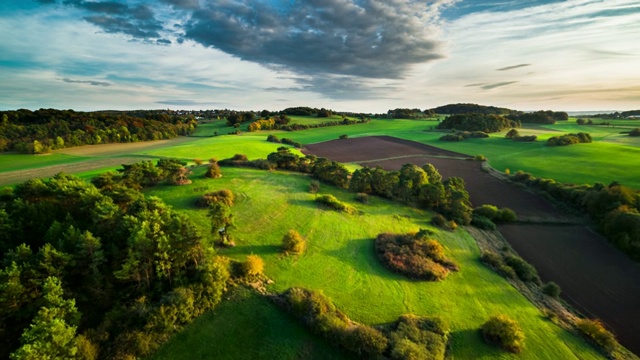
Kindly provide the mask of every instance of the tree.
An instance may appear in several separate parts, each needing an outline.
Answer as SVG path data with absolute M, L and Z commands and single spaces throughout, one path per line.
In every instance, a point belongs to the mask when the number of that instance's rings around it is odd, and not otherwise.
M 207 170 L 204 176 L 208 178 L 218 178 L 222 177 L 222 175 L 220 167 L 217 162 L 217 160 L 213 158 L 209 160 L 209 166 L 208 164 Z
M 518 131 L 514 128 L 512 128 L 512 129 L 508 131 L 505 137 L 508 139 L 512 139 L 516 138 L 520 136 Z
M 233 246 L 235 245 L 231 237 L 230 230 L 235 229 L 234 216 L 231 212 L 229 206 L 221 202 L 216 202 L 209 207 L 209 215 L 212 225 L 211 230 L 212 234 L 216 234 L 219 236 L 221 244 L 227 246 Z
M 63 290 L 59 279 L 55 277 L 49 277 L 44 281 L 43 290 L 44 306 L 40 309 L 29 327 L 23 333 L 21 340 L 22 346 L 10 355 L 12 360 L 34 359 L 75 359 L 78 349 L 75 339 L 76 329 L 75 323 L 79 320 L 79 314 L 75 306 L 75 300 L 63 300 Z

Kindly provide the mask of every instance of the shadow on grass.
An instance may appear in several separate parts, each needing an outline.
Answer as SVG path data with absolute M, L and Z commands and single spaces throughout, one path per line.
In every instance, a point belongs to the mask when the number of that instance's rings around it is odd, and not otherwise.
M 452 331 L 450 334 L 450 346 L 460 358 L 470 358 L 468 359 L 485 357 L 496 358 L 504 356 L 506 353 L 498 348 L 490 345 L 485 342 L 479 329 L 464 329 L 462 330 Z
M 227 252 L 230 253 L 243 255 L 248 255 L 252 254 L 261 256 L 277 254 L 282 252 L 282 247 L 279 245 L 268 244 L 256 245 L 244 245 L 240 244 L 232 248 L 228 249 Z
M 300 206 L 313 209 L 318 209 L 320 205 L 313 200 L 311 198 L 310 200 L 296 199 L 290 199 L 289 198 L 288 203 L 295 206 Z
M 368 238 L 357 239 L 345 240 L 343 248 L 325 251 L 325 254 L 333 257 L 354 269 L 355 271 L 382 278 L 382 279 L 394 281 L 399 280 L 410 280 L 401 275 L 395 273 L 383 266 L 377 257 L 375 253 L 374 239 Z

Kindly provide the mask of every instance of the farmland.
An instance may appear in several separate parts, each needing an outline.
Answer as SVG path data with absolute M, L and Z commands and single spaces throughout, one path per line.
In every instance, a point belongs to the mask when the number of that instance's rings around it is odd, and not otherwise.
M 484 343 L 476 330 L 490 316 L 501 312 L 519 320 L 527 336 L 522 358 L 601 358 L 600 353 L 582 339 L 554 324 L 506 281 L 479 261 L 480 252 L 474 239 L 462 228 L 452 233 L 431 227 L 428 221 L 432 213 L 374 197 L 366 205 L 354 202 L 354 194 L 322 184 L 320 193 L 333 195 L 359 211 L 359 215 L 346 215 L 320 208 L 307 190 L 311 179 L 308 175 L 223 167 L 223 178 L 214 180 L 203 179 L 204 167 L 194 167 L 191 186 L 163 186 L 147 190 L 147 195 L 158 196 L 197 223 L 203 235 L 210 233 L 207 211 L 194 208 L 195 199 L 207 191 L 230 189 L 236 194 L 236 248 L 218 249 L 219 254 L 241 261 L 249 254 L 260 255 L 266 262 L 265 274 L 274 281 L 267 290 L 279 293 L 294 285 L 321 291 L 353 320 L 372 325 L 386 324 L 404 313 L 443 317 L 452 329 L 451 356 L 457 358 L 507 358 L 506 354 Z M 304 153 L 313 153 L 346 163 L 351 171 L 359 167 L 380 165 L 387 170 L 395 170 L 405 163 L 433 163 L 444 177 L 459 176 L 465 179 L 473 205 L 490 204 L 514 209 L 525 223 L 500 227 L 509 243 L 539 269 L 544 281 L 554 280 L 562 286 L 564 297 L 577 309 L 590 316 L 600 317 L 615 330 L 623 344 L 638 352 L 636 304 L 640 302 L 640 293 L 630 275 L 638 271 L 638 265 L 621 255 L 600 236 L 586 230 L 581 221 L 560 212 L 547 201 L 513 185 L 507 184 L 484 172 L 480 161 L 461 160 L 482 153 L 497 170 L 526 170 L 536 175 L 573 183 L 618 182 L 640 189 L 637 171 L 640 140 L 619 133 L 629 126 L 576 126 L 575 120 L 555 125 L 532 125 L 519 130 L 522 135 L 536 134 L 539 140 L 533 143 L 520 143 L 504 139 L 504 132 L 493 134 L 488 138 L 452 143 L 437 140 L 444 132 L 434 130 L 437 120 L 404 120 L 374 119 L 369 123 L 319 128 L 293 132 L 275 131 L 219 135 L 235 129 L 218 120 L 201 125 L 193 136 L 155 142 L 85 146 L 58 150 L 48 156 L 0 155 L 0 185 L 12 184 L 34 177 L 51 176 L 60 171 L 79 174 L 86 179 L 124 163 L 174 157 L 186 161 L 228 158 L 243 153 L 250 159 L 264 158 L 283 144 L 265 142 L 268 133 L 305 143 Z M 303 331 L 292 319 L 266 299 L 239 289 L 229 292 L 230 299 L 189 326 L 156 354 L 156 359 L 208 357 L 207 344 L 223 343 L 234 350 L 233 355 L 216 353 L 219 358 L 328 358 L 342 358 L 342 354 L 328 348 L 325 340 Z M 421 283 L 408 280 L 385 269 L 374 256 L 373 239 L 381 232 L 405 233 L 428 227 L 463 270 L 438 283 Z M 308 241 L 308 249 L 302 255 L 287 257 L 278 250 L 283 233 L 296 228 Z M 589 130 L 595 143 L 553 148 L 544 145 L 544 140 L 554 135 Z M 580 233 L 592 245 L 571 253 L 576 243 L 566 239 Z M 291 122 L 315 124 L 324 120 L 296 116 Z M 627 280 L 607 282 L 606 286 L 593 286 L 593 279 L 622 278 Z M 257 318 L 265 321 L 259 331 L 244 331 Z M 574 262 L 562 257 L 569 253 L 575 254 Z M 547 223 L 561 223 L 570 227 L 558 227 Z M 349 139 L 336 140 L 344 134 Z

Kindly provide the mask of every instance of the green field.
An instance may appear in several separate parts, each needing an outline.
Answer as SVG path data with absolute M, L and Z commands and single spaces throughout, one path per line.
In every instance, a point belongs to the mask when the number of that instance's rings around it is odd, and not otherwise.
M 440 316 L 450 324 L 452 332 L 451 357 L 462 359 L 514 358 L 515 357 L 485 344 L 478 333 L 479 326 L 489 317 L 502 312 L 520 321 L 526 335 L 525 350 L 516 358 L 527 359 L 590 359 L 601 358 L 595 350 L 584 341 L 554 325 L 502 278 L 479 262 L 479 250 L 474 239 L 462 230 L 452 233 L 436 230 L 427 225 L 428 213 L 374 197 L 368 206 L 353 201 L 354 194 L 323 185 L 319 193 L 330 193 L 360 210 L 361 215 L 348 215 L 319 208 L 314 201 L 315 196 L 306 191 L 311 178 L 305 175 L 223 167 L 222 179 L 212 180 L 201 177 L 205 169 L 199 168 L 192 177 L 193 184 L 181 187 L 162 186 L 148 191 L 149 195 L 159 196 L 177 209 L 184 211 L 205 230 L 209 227 L 205 211 L 193 208 L 194 200 L 204 192 L 227 188 L 236 193 L 237 201 L 232 209 L 236 217 L 236 248 L 220 250 L 220 254 L 241 260 L 251 253 L 261 256 L 266 262 L 265 274 L 275 281 L 268 289 L 278 293 L 294 285 L 324 291 L 351 319 L 368 324 L 382 324 L 392 321 L 402 314 L 409 313 L 426 316 Z M 197 349 L 222 343 L 233 352 L 233 358 L 271 358 L 257 353 L 253 347 L 262 344 L 281 344 L 282 359 L 299 358 L 300 340 L 288 340 L 288 332 L 268 327 L 264 332 L 248 332 L 239 337 L 226 336 L 241 332 L 257 315 L 240 302 L 231 302 L 217 309 L 218 316 L 231 320 L 225 323 L 225 331 L 213 331 L 215 319 L 210 315 L 190 326 L 186 334 L 177 336 L 158 353 L 157 359 L 170 359 L 191 348 L 184 356 L 192 359 L 191 354 L 205 354 Z M 445 247 L 448 255 L 460 265 L 461 271 L 438 283 L 410 281 L 385 269 L 374 255 L 373 240 L 378 233 L 415 231 L 421 228 L 429 228 L 438 232 L 435 236 Z M 281 239 L 288 229 L 295 229 L 308 239 L 308 249 L 300 256 L 283 256 L 278 249 Z M 288 320 L 288 316 L 265 304 L 257 305 L 266 310 L 267 323 L 276 327 Z
M 265 142 L 267 134 L 275 134 L 280 137 L 287 137 L 304 144 L 315 143 L 335 139 L 344 134 L 353 137 L 387 135 L 415 141 L 471 155 L 484 154 L 489 160 L 490 165 L 500 171 L 509 169 L 512 173 L 519 170 L 527 171 L 538 177 L 551 178 L 565 183 L 590 184 L 601 182 L 607 184 L 614 180 L 640 190 L 640 179 L 637 175 L 637 170 L 640 165 L 640 137 L 631 137 L 620 132 L 629 130 L 628 123 L 634 124 L 635 120 L 611 120 L 625 125 L 607 126 L 578 126 L 573 118 L 566 122 L 559 122 L 554 125 L 527 125 L 518 131 L 524 135 L 537 135 L 539 140 L 533 143 L 522 143 L 504 139 L 505 132 L 493 134 L 487 139 L 472 139 L 462 142 L 445 142 L 437 140 L 444 132 L 432 130 L 439 124 L 436 120 L 406 120 L 376 119 L 366 124 L 326 127 L 293 132 L 275 131 L 244 132 L 238 135 L 212 136 L 214 130 L 222 133 L 234 128 L 227 127 L 222 119 L 199 126 L 197 134 L 205 137 L 192 137 L 187 141 L 148 151 L 132 150 L 131 154 L 164 157 L 175 157 L 188 160 L 197 159 L 207 160 L 212 157 L 223 159 L 238 153 L 246 154 L 250 159 L 263 158 L 282 145 Z M 16 155 L 0 155 L 0 172 L 19 170 L 82 161 L 90 158 L 56 153 L 48 156 Z M 545 140 L 552 136 L 581 131 L 591 133 L 594 143 L 560 147 L 546 147 Z M 316 121 L 316 118 L 294 117 L 294 121 Z M 102 157 L 90 157 L 97 160 Z

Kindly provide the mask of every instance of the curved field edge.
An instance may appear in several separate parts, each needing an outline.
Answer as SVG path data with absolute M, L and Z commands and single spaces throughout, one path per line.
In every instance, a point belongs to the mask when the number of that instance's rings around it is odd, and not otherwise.
M 236 248 L 220 250 L 221 254 L 243 260 L 247 254 L 257 254 L 266 261 L 265 274 L 276 282 L 268 290 L 279 293 L 293 285 L 321 291 L 352 319 L 371 325 L 387 323 L 406 313 L 424 316 L 439 316 L 449 323 L 452 331 L 451 356 L 458 359 L 509 358 L 514 357 L 484 343 L 478 331 L 482 323 L 494 314 L 503 313 L 520 321 L 526 336 L 525 349 L 518 357 L 524 359 L 597 359 L 603 357 L 585 341 L 550 322 L 508 282 L 481 264 L 479 249 L 474 239 L 462 229 L 453 233 L 438 231 L 434 237 L 444 245 L 446 254 L 460 264 L 460 272 L 452 274 L 444 281 L 433 283 L 411 281 L 384 268 L 375 257 L 373 240 L 379 232 L 402 233 L 430 227 L 427 222 L 428 213 L 373 197 L 369 205 L 357 204 L 352 193 L 322 185 L 319 193 L 329 193 L 361 211 L 362 215 L 347 215 L 319 208 L 314 201 L 315 196 L 306 191 L 311 179 L 305 175 L 247 169 L 223 168 L 223 178 L 214 180 L 203 179 L 204 168 L 195 170 L 191 185 L 180 187 L 162 187 L 150 190 L 148 194 L 160 197 L 198 222 L 204 231 L 209 232 L 206 210 L 197 210 L 192 206 L 195 199 L 204 192 L 230 188 L 238 199 L 232 210 L 236 217 Z M 288 229 L 296 229 L 307 239 L 308 249 L 299 256 L 283 256 L 279 250 L 282 237 Z M 195 336 L 204 336 L 210 331 L 199 320 L 189 329 Z M 246 345 L 229 350 L 237 353 L 239 358 L 249 357 Z M 191 341 L 191 337 L 177 337 L 165 346 L 171 347 L 178 343 Z M 216 345 L 217 338 L 209 338 L 207 343 Z M 201 346 L 196 342 L 183 348 Z M 229 332 L 238 325 L 230 323 Z

